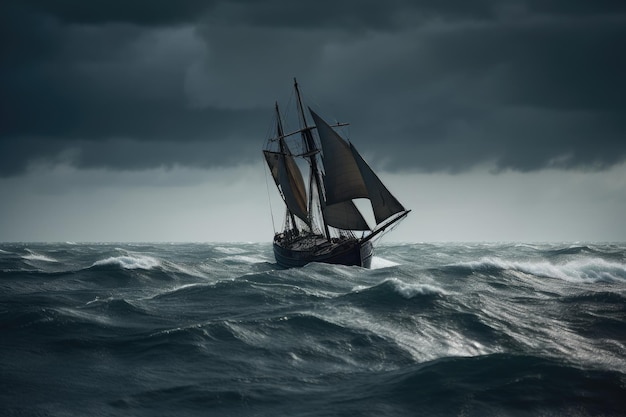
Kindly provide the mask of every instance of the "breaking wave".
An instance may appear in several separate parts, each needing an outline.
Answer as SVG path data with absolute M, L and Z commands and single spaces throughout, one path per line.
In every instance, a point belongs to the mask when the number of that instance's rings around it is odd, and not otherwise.
M 110 257 L 94 262 L 92 266 L 116 266 L 125 269 L 140 269 L 149 270 L 161 266 L 161 262 L 159 260 L 149 256 L 133 256 L 126 255 L 122 256 L 118 256 Z
M 47 256 L 43 254 L 38 253 L 29 249 L 25 250 L 29 253 L 26 255 L 22 255 L 22 259 L 33 261 L 38 261 L 54 263 L 58 262 L 57 260 L 49 256 Z
M 600 258 L 590 258 L 580 259 L 559 263 L 555 263 L 547 261 L 531 262 L 505 260 L 497 258 L 481 258 L 480 260 L 460 263 L 451 265 L 453 267 L 465 267 L 477 272 L 510 271 L 516 271 L 540 277 L 549 278 L 555 278 L 567 281 L 579 282 L 621 281 L 626 280 L 626 263 L 611 262 Z

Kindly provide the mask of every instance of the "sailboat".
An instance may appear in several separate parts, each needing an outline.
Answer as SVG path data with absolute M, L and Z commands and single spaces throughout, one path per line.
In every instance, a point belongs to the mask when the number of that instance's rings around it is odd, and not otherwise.
M 277 102 L 275 106 L 275 124 L 262 150 L 273 179 L 286 208 L 282 230 L 274 233 L 273 250 L 277 264 L 282 267 L 299 267 L 314 262 L 370 267 L 373 254 L 373 241 L 406 217 L 409 212 L 391 193 L 361 156 L 352 143 L 345 140 L 336 129 L 347 124 L 341 123 L 330 125 L 314 111 L 307 107 L 312 123 L 307 118 L 298 83 L 294 78 L 295 100 L 299 123 L 299 129 L 289 132 L 283 131 L 283 121 Z M 357 208 L 358 199 L 368 199 L 376 225 L 371 227 L 361 211 L 368 206 Z M 308 172 L 308 182 L 305 186 L 303 170 Z

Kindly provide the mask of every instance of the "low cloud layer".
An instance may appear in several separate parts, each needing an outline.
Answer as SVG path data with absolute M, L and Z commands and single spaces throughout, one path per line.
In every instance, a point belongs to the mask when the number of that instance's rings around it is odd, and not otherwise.
M 377 156 L 372 161 L 391 171 L 462 171 L 482 163 L 493 163 L 497 168 L 527 171 L 549 168 L 602 170 L 626 159 L 626 56 L 620 51 L 626 38 L 626 3 L 618 1 L 466 1 L 315 2 L 305 6 L 283 0 L 254 1 L 108 2 L 9 0 L 0 4 L 0 91 L 0 176 L 23 174 L 32 163 L 68 164 L 87 169 L 138 170 L 164 166 L 214 167 L 257 161 L 271 117 L 273 101 L 288 99 L 293 76 L 297 76 L 309 103 L 327 116 L 351 122 L 351 137 L 363 153 Z

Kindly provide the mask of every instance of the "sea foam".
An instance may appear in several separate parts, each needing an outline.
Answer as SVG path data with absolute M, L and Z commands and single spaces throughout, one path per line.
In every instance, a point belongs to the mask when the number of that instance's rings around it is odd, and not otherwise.
M 139 255 L 131 256 L 124 255 L 126 256 L 121 256 L 111 257 L 94 262 L 93 266 L 118 266 L 124 269 L 142 269 L 149 270 L 157 267 L 161 265 L 161 263 L 158 259 L 148 256 Z
M 27 249 L 28 254 L 21 257 L 26 260 L 36 261 L 51 262 L 58 262 L 57 260 L 48 256 L 32 251 L 29 249 Z
M 604 281 L 626 280 L 626 263 L 611 262 L 600 258 L 590 258 L 578 259 L 561 263 L 554 263 L 546 261 L 529 262 L 504 260 L 499 258 L 486 257 L 476 261 L 467 262 L 455 264 L 455 266 L 467 267 L 476 271 L 493 269 L 512 270 L 541 277 L 555 278 L 573 282 L 580 282 L 589 281 L 593 282 Z

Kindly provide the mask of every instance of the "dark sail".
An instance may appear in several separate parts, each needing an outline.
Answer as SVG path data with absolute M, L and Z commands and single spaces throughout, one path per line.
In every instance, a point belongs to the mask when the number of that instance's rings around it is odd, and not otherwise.
M 324 214 L 327 224 L 333 227 L 346 230 L 357 230 L 362 231 L 367 230 L 371 230 L 369 226 L 358 209 L 351 200 L 344 202 L 328 205 L 324 208 Z
M 300 171 L 291 155 L 278 152 L 273 152 L 265 150 L 264 154 L 272 175 L 277 186 L 279 186 L 286 205 L 291 212 L 306 223 L 308 223 L 307 201 L 305 185 Z
M 350 143 L 350 148 L 359 168 L 368 192 L 368 197 L 371 202 L 377 224 L 381 223 L 395 214 L 406 210 L 402 205 L 389 191 L 369 166 L 363 159 L 354 146 Z
M 381 223 L 390 217 L 406 210 L 384 185 L 363 159 L 354 146 L 348 143 L 318 115 L 310 110 L 319 134 L 323 155 L 324 166 L 326 173 L 324 180 L 326 192 L 326 205 L 348 202 L 355 198 L 366 198 L 370 200 L 377 224 Z

